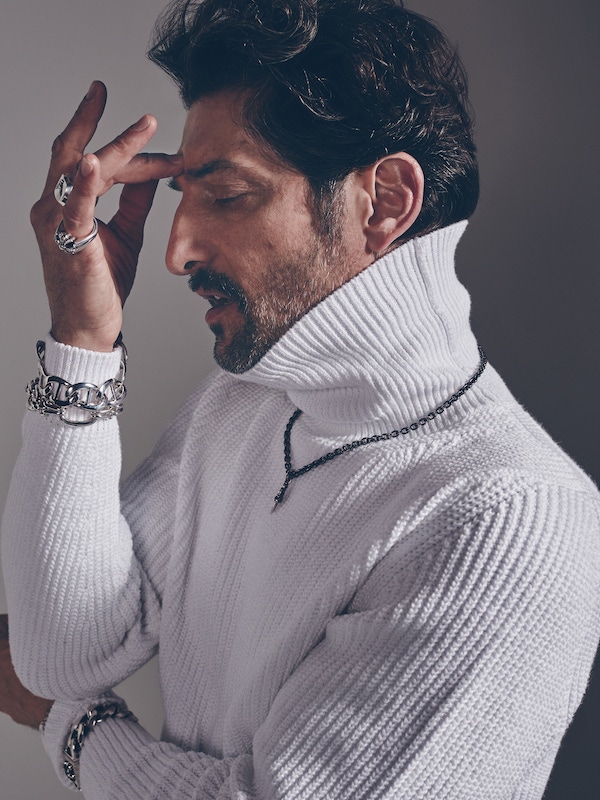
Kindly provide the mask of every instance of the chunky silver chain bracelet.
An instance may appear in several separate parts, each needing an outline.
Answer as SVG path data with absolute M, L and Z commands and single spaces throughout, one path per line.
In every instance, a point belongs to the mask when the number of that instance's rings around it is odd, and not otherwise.
M 66 776 L 74 785 L 76 789 L 80 790 L 80 755 L 85 739 L 98 724 L 108 719 L 124 719 L 129 718 L 136 722 L 138 721 L 134 714 L 128 709 L 124 702 L 111 701 L 100 704 L 88 709 L 84 715 L 70 733 L 64 752 L 64 759 L 63 768 Z
M 127 352 L 120 335 L 115 345 L 121 347 L 121 363 L 117 376 L 106 381 L 100 386 L 86 382 L 71 384 L 59 377 L 48 375 L 45 368 L 45 344 L 41 340 L 37 342 L 38 376 L 27 385 L 27 409 L 46 415 L 56 415 L 65 424 L 73 426 L 82 426 L 89 425 L 99 420 L 112 418 L 122 412 L 126 389 L 124 382 L 126 373 Z M 73 409 L 79 410 L 74 414 Z

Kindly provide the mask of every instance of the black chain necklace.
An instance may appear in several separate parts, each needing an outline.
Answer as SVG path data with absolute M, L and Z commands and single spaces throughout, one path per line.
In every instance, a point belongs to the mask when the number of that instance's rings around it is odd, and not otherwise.
M 399 429 L 350 442 L 331 451 L 297 470 L 293 469 L 291 463 L 291 434 L 294 423 L 303 413 L 301 409 L 296 409 L 288 421 L 284 435 L 284 458 L 286 477 L 280 490 L 274 499 L 273 512 L 282 503 L 291 481 L 345 453 L 352 451 L 359 447 L 372 443 L 396 438 L 416 430 L 430 422 L 440 415 L 469 390 L 482 374 L 487 363 L 487 358 L 482 348 L 478 347 L 480 358 L 480 362 L 477 370 L 469 380 L 455 393 L 434 410 L 417 421 Z

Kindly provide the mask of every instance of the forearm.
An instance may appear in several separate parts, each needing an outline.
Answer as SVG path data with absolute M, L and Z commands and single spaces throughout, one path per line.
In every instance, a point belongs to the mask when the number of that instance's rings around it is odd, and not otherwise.
M 22 449 L 15 469 L 4 516 L 2 554 L 11 623 L 11 642 L 15 666 L 24 683 L 36 693 L 49 697 L 78 697 L 114 683 L 146 660 L 153 646 L 141 632 L 148 609 L 141 606 L 143 574 L 134 556 L 131 534 L 119 510 L 120 447 L 117 420 L 103 420 L 82 428 L 69 427 L 59 420 L 28 412 L 24 420 Z M 99 385 L 118 370 L 119 353 L 95 354 L 49 343 L 47 369 L 71 382 L 86 381 Z
M 154 800 L 168 796 L 183 800 L 207 800 L 211 798 L 246 800 L 256 797 L 253 787 L 253 761 L 251 753 L 227 759 L 216 758 L 199 751 L 186 750 L 173 744 L 156 740 L 134 719 L 109 719 L 95 727 L 84 740 L 79 765 L 79 777 L 86 800 L 107 800 L 126 796 L 132 800 Z M 80 718 L 89 705 L 118 699 L 110 692 L 87 702 L 69 702 L 57 703 L 50 713 L 44 735 L 44 745 L 64 786 L 72 786 L 64 771 L 64 745 L 74 722 Z

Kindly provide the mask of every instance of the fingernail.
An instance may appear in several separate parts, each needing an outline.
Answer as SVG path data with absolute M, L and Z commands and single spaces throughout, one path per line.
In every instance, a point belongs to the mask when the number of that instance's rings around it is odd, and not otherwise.
M 144 115 L 141 119 L 132 126 L 133 130 L 140 131 L 144 130 L 150 125 L 150 118 L 148 115 Z
M 85 177 L 89 176 L 93 170 L 93 166 L 91 162 L 85 157 L 81 160 L 79 169 L 81 174 Z
M 98 87 L 96 81 L 93 81 L 90 86 L 85 96 L 85 99 L 89 101 L 93 99 L 95 96 L 97 92 Z
M 180 152 L 176 154 L 172 154 L 167 156 L 168 161 L 172 163 L 181 163 L 183 160 L 183 156 Z

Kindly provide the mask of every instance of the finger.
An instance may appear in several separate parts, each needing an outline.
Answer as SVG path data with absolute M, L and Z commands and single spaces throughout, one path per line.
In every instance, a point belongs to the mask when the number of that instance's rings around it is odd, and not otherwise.
M 135 156 L 125 165 L 115 173 L 112 179 L 113 183 L 134 184 L 176 176 L 183 172 L 183 156 L 179 154 L 147 153 L 140 153 Z
M 77 164 L 81 158 L 84 150 L 94 134 L 105 107 L 107 94 L 106 88 L 102 82 L 94 81 L 73 116 L 64 130 L 55 140 L 52 147 L 52 156 L 43 195 L 52 193 L 61 173 L 73 173 Z
M 152 206 L 157 186 L 159 180 L 152 180 L 144 183 L 126 184 L 121 193 L 118 211 L 109 224 L 113 230 L 117 230 L 122 237 L 138 250 L 141 246 L 145 221 Z
M 135 123 L 128 128 L 111 142 L 98 150 L 95 154 L 101 164 L 101 171 L 108 186 L 116 172 L 123 169 L 144 147 L 155 133 L 157 126 L 156 118 L 146 113 Z
M 102 184 L 100 165 L 96 156 L 88 153 L 81 161 L 73 182 L 73 189 L 62 212 L 64 229 L 70 234 L 78 239 L 85 237 L 93 230 L 94 214 L 98 191 Z M 90 248 L 97 243 L 93 242 L 89 246 Z

